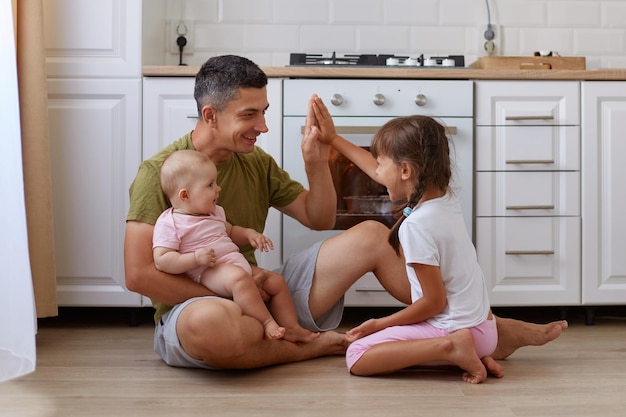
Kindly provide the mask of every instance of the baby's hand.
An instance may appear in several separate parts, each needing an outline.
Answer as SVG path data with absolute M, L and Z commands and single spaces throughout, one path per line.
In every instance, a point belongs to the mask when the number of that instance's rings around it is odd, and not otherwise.
M 249 242 L 253 247 L 262 251 L 263 252 L 267 252 L 274 249 L 273 243 L 271 239 L 257 232 L 253 232 L 248 235 Z
M 200 248 L 194 252 L 196 262 L 200 266 L 206 266 L 213 267 L 216 262 L 216 258 L 214 250 L 210 248 Z

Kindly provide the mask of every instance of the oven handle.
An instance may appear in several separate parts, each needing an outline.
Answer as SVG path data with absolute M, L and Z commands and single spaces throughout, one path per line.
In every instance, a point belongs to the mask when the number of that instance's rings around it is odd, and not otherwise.
M 380 126 L 336 126 L 336 130 L 337 134 L 375 134 L 380 128 Z M 456 135 L 459 129 L 455 126 L 445 126 L 445 133 L 451 135 Z M 305 130 L 305 126 L 301 126 L 301 133 L 304 134 Z

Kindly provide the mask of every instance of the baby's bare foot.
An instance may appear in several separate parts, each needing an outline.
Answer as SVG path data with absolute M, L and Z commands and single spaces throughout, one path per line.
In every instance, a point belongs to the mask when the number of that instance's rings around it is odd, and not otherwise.
M 263 323 L 265 335 L 266 338 L 271 340 L 274 339 L 282 339 L 285 334 L 286 329 L 284 327 L 280 327 L 274 320 L 271 319 Z
M 320 337 L 320 332 L 312 332 L 308 330 L 298 326 L 291 328 L 287 328 L 284 335 L 284 339 L 288 341 L 295 342 L 301 342 L 308 343 Z

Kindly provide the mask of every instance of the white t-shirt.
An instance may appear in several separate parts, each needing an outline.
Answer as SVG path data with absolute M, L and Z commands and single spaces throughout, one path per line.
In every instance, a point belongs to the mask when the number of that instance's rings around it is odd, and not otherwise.
M 411 263 L 417 263 L 440 267 L 441 273 L 446 291 L 447 305 L 441 313 L 427 320 L 432 325 L 450 332 L 461 329 L 474 327 L 487 319 L 490 307 L 483 272 L 478 263 L 475 249 L 465 226 L 461 208 L 457 198 L 449 193 L 442 197 L 430 200 L 417 205 L 401 225 L 399 231 L 399 238 L 406 261 L 407 272 L 411 286 L 412 302 L 422 297 L 422 289 Z

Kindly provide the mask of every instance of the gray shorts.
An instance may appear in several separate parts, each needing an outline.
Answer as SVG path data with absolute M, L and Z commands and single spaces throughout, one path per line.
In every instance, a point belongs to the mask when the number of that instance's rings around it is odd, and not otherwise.
M 316 321 L 312 317 L 308 303 L 311 286 L 321 242 L 289 258 L 280 268 L 275 271 L 284 277 L 291 294 L 297 313 L 300 325 L 312 331 L 325 331 L 337 328 L 341 321 L 343 313 L 343 297 L 326 313 Z M 176 322 L 181 311 L 191 303 L 200 299 L 213 297 L 199 297 L 190 299 L 173 307 L 170 311 L 163 315 L 155 330 L 154 345 L 155 352 L 170 366 L 183 367 L 194 367 L 210 369 L 217 369 L 208 365 L 201 360 L 193 358 L 186 353 L 181 346 L 176 333 Z

